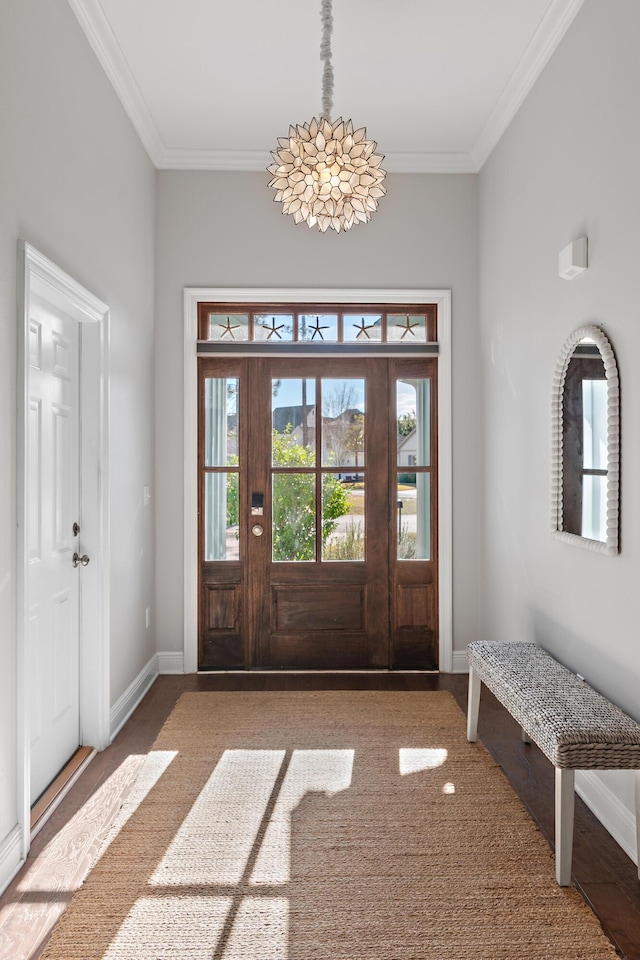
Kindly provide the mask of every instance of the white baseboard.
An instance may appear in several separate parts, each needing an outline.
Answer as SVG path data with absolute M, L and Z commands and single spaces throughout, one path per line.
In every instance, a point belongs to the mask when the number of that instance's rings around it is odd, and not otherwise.
M 160 652 L 157 654 L 158 660 L 159 674 L 164 675 L 171 675 L 184 674 L 184 656 L 183 652 Z
M 467 651 L 455 651 L 454 649 L 452 656 L 452 673 L 468 673 L 469 671 Z
M 110 737 L 112 741 L 148 691 L 158 675 L 158 655 L 156 652 L 142 670 L 112 707 L 110 713 Z
M 24 862 L 21 849 L 22 845 L 21 841 L 22 833 L 19 825 L 16 825 L 0 844 L 0 895 L 6 889 Z
M 578 794 L 634 863 L 637 865 L 636 826 L 635 816 L 607 785 L 602 780 L 595 771 L 576 771 L 575 789 Z M 633 776 L 633 772 L 629 772 L 629 776 Z

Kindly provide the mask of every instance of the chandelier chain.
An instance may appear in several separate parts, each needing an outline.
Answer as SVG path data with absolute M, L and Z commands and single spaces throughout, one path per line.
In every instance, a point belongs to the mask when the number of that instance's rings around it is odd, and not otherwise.
M 331 119 L 333 108 L 334 75 L 331 59 L 332 54 L 331 45 L 331 39 L 333 26 L 332 7 L 332 0 L 321 0 L 321 11 L 322 37 L 320 49 L 320 58 L 324 64 L 322 83 L 322 116 L 327 119 Z

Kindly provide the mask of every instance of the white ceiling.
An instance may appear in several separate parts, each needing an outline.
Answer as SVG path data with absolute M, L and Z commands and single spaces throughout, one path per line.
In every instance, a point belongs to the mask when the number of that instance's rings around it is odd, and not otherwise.
M 303 123 L 319 113 L 321 100 L 320 0 L 68 0 L 157 168 L 177 169 L 263 170 L 279 137 L 287 135 L 289 123 Z M 488 157 L 581 6 L 584 0 L 334 0 L 333 65 L 335 78 L 334 115 L 352 119 L 356 127 L 366 125 L 369 138 L 376 140 L 388 171 L 421 172 L 477 172 Z

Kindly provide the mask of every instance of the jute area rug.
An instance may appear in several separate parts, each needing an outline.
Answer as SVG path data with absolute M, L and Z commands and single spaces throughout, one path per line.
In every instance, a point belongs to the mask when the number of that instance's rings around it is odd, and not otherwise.
M 557 887 L 551 850 L 483 745 L 466 742 L 464 716 L 448 692 L 338 692 L 245 692 L 187 693 L 180 699 L 151 752 L 94 867 L 58 925 L 43 955 L 47 960 L 335 960 L 598 960 L 617 956 L 597 920 L 574 889 Z

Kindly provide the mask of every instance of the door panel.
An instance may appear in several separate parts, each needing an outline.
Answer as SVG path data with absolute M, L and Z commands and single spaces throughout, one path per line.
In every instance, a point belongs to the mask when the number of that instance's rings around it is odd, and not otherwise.
M 395 490 L 397 518 L 394 548 L 391 553 L 390 574 L 392 585 L 392 667 L 398 669 L 434 669 L 438 661 L 437 522 L 437 362 L 432 359 L 398 359 L 390 362 L 391 434 L 395 436 L 396 450 L 390 472 L 390 487 Z
M 437 663 L 437 595 L 435 523 L 435 364 L 427 360 L 394 361 L 372 357 L 329 358 L 261 357 L 238 360 L 200 359 L 200 668 L 332 669 L 434 667 Z M 398 441 L 398 417 L 406 434 Z
M 28 656 L 31 692 L 31 802 L 35 801 L 77 749 L 80 743 L 79 678 L 79 571 L 72 566 L 72 555 L 78 545 L 73 526 L 79 517 L 79 331 L 77 322 L 34 298 L 31 307 L 28 387 L 30 416 L 27 467 L 29 498 L 27 508 L 27 535 L 29 562 L 27 581 L 29 636 Z

